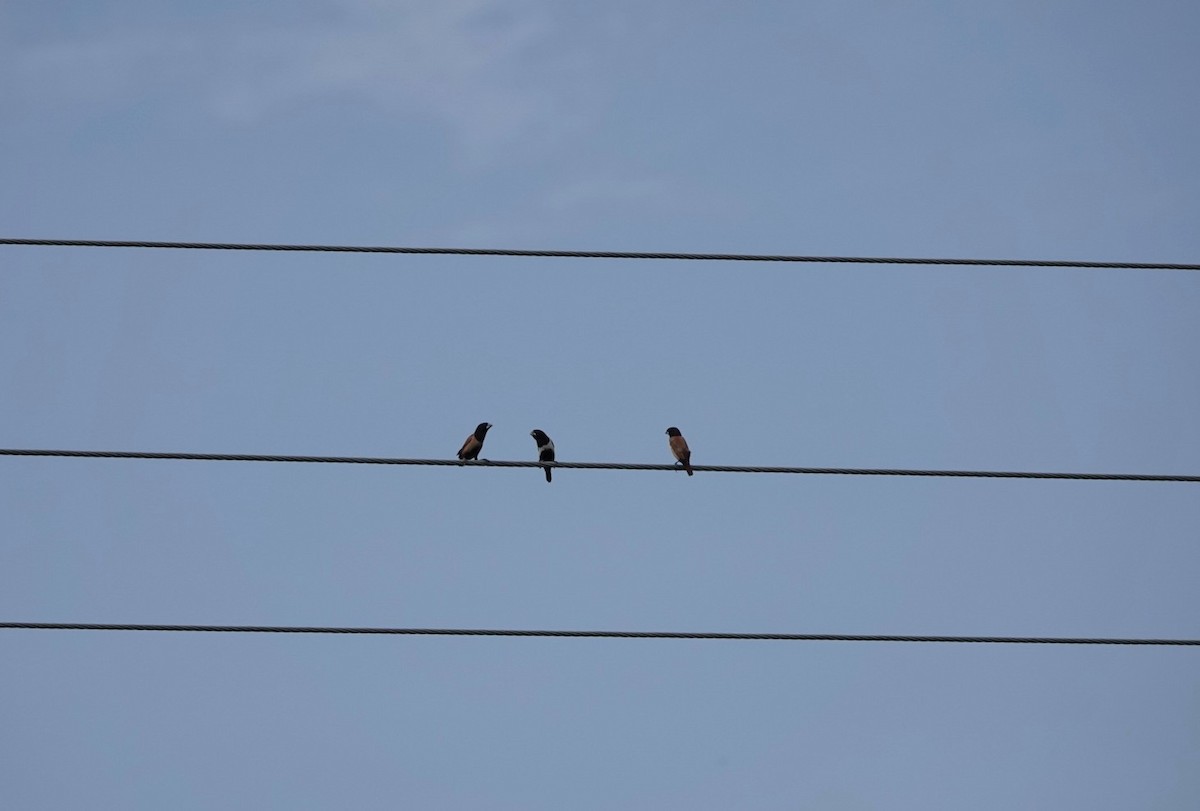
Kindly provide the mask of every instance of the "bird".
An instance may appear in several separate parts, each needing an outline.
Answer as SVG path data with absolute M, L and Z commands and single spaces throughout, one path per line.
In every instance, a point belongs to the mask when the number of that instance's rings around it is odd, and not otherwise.
M 494 426 L 485 422 L 481 422 L 476 428 L 473 433 L 468 436 L 464 442 L 457 455 L 459 460 L 477 460 L 482 447 L 484 440 L 488 430 Z
M 555 461 L 555 447 L 553 442 L 547 434 L 539 429 L 534 429 L 530 434 L 535 440 L 539 454 L 537 459 L 542 462 L 551 462 Z M 547 483 L 552 481 L 552 468 L 548 465 L 543 466 Z
M 691 452 L 685 439 L 677 427 L 672 426 L 665 431 L 669 438 L 669 447 L 677 461 L 683 465 L 686 470 L 688 476 L 693 476 L 693 470 L 691 464 Z

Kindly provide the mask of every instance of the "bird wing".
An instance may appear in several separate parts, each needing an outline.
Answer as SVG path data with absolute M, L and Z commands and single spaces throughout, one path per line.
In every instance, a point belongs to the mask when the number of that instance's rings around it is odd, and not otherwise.
M 471 453 L 477 453 L 482 444 L 472 433 L 467 438 L 458 453 L 458 458 L 461 459 L 467 458 Z
M 669 439 L 670 447 L 676 459 L 682 462 L 690 457 L 690 450 L 684 437 L 680 436 L 674 436 Z

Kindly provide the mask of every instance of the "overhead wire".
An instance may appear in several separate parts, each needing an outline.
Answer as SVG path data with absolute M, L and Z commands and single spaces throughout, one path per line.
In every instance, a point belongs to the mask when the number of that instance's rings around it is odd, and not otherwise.
M 302 634 L 436 636 L 575 638 L 710 640 L 943 643 L 1155 646 L 1200 646 L 1200 639 L 1164 638 L 911 635 L 877 634 L 827 634 L 635 631 L 436 628 L 228 625 L 0 622 L 0 630 L 62 630 L 97 631 Z
M 979 266 L 1154 270 L 1200 270 L 1200 263 L 1176 263 L 1072 260 L 841 256 L 733 253 L 665 252 L 532 249 L 298 244 L 238 243 L 124 240 L 50 239 L 43 238 L 0 238 L 0 245 L 20 246 L 116 248 L 147 248 L 197 250 L 355 253 L 431 255 L 494 256 L 548 258 L 723 261 L 750 262 Z
M 976 266 L 1157 270 L 1200 270 L 1200 264 L 1068 260 L 935 258 L 613 251 L 248 243 L 0 238 L 0 245 L 19 246 L 182 249 L 195 250 L 307 252 L 605 259 Z M 1158 639 L 1136 638 L 817 634 L 413 628 L 298 626 L 257 626 L 0 622 L 0 629 L 374 635 L 615 638 L 719 640 L 826 641 L 1021 644 L 1198 646 L 1200 639 Z M 546 467 L 545 462 L 364 457 L 23 449 L 0 449 L 0 455 L 20 456 L 397 465 L 495 467 Z M 859 468 L 692 465 L 693 471 L 710 472 L 945 477 L 1200 482 L 1200 476 L 1165 474 L 1083 473 Z M 554 462 L 553 467 L 571 469 L 678 471 L 679 467 L 666 464 Z
M 408 466 L 442 466 L 496 468 L 542 468 L 638 471 L 681 471 L 680 466 L 669 464 L 597 462 L 499 460 L 474 460 L 336 456 L 245 454 L 78 450 L 21 449 L 0 449 L 0 456 L 29 457 L 59 457 L 167 460 L 379 465 Z M 1008 471 L 825 467 L 796 467 L 692 464 L 691 469 L 696 472 L 930 477 L 1092 480 L 1200 483 L 1200 475 L 1160 474 Z

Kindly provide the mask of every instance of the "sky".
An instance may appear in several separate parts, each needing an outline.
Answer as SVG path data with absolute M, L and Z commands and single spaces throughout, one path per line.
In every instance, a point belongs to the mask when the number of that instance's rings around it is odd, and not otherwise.
M 1200 262 L 1199 6 L 1184 0 L 966 3 L 467 0 L 63 1 L 0 4 L 0 237 L 1167 262 Z M 531 428 L 546 430 L 564 461 L 670 463 L 664 429 L 680 426 L 697 464 L 1200 474 L 1200 275 L 1186 271 L 703 262 L 194 251 L 0 246 L 0 448 L 451 458 L 477 422 L 492 422 L 485 458 L 535 459 Z M 1200 805 L 1200 661 L 1196 649 L 944 644 L 195 634 L 0 630 L 0 806 L 16 809 L 400 808 L 455 809 L 1193 809 Z M 1019 636 L 1200 638 L 1200 494 L 1194 484 L 559 470 L 548 485 L 539 470 L 0 457 L 0 621 Z

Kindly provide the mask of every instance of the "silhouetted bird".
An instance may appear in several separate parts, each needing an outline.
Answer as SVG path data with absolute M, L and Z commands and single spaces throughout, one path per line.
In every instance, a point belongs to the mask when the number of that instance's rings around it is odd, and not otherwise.
M 547 434 L 539 429 L 534 429 L 531 434 L 537 444 L 537 448 L 539 453 L 538 460 L 542 462 L 551 462 L 555 461 L 555 447 L 553 442 Z M 547 483 L 552 480 L 552 468 L 548 465 L 543 466 Z
M 678 428 L 674 427 L 670 427 L 665 431 L 669 438 L 669 445 L 670 449 L 677 461 L 683 465 L 686 470 L 688 476 L 693 476 L 693 471 L 691 465 L 691 452 L 685 439 L 681 434 Z
M 458 458 L 461 460 L 473 460 L 477 459 L 482 448 L 487 432 L 492 426 L 491 424 L 484 422 L 479 424 L 473 433 L 469 435 L 458 452 Z

